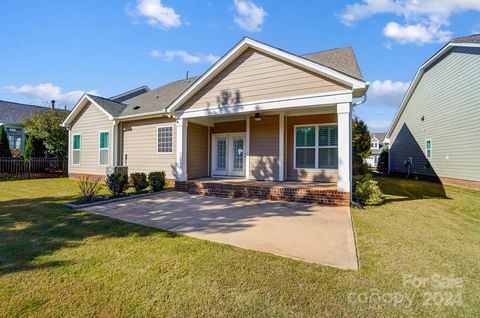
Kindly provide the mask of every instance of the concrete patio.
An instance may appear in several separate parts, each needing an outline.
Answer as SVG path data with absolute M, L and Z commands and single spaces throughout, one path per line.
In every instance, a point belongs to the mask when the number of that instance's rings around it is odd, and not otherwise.
M 263 200 L 232 199 L 197 195 L 173 191 L 115 203 L 103 204 L 82 209 L 88 211 L 118 219 L 183 234 L 197 238 L 204 239 L 248 249 L 266 252 L 319 264 L 332 266 L 344 269 L 358 269 L 354 235 L 349 207 L 333 207 L 291 202 L 278 202 Z

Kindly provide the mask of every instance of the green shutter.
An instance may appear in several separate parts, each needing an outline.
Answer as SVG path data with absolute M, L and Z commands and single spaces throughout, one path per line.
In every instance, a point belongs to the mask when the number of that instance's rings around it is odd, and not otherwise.
M 100 135 L 100 147 L 101 149 L 108 148 L 109 146 L 109 132 L 101 132 Z

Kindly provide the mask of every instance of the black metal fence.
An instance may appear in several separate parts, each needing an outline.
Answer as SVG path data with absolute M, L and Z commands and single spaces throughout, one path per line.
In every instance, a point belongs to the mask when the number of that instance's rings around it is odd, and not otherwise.
M 34 179 L 43 178 L 50 178 L 67 176 L 67 159 L 49 158 L 33 158 L 26 160 L 22 158 L 0 158 L 0 181 L 9 180 Z

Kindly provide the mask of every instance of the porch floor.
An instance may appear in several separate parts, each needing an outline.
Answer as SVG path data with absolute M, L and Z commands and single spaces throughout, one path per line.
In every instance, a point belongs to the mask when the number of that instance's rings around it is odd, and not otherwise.
M 301 202 L 326 205 L 341 206 L 348 206 L 350 203 L 350 193 L 338 192 L 336 184 L 332 183 L 306 182 L 286 181 L 282 182 L 249 180 L 241 178 L 222 178 L 210 177 L 208 178 L 199 178 L 181 182 L 177 181 L 175 185 L 176 190 L 196 194 L 233 198 L 238 198 L 261 199 L 279 201 Z

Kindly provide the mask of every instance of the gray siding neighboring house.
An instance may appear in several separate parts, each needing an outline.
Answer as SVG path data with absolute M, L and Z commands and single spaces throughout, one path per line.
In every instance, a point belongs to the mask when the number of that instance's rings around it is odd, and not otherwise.
M 406 172 L 410 163 L 412 173 L 438 177 L 443 180 L 451 179 L 460 185 L 464 181 L 480 182 L 480 35 L 454 39 L 422 66 L 419 70 L 387 134 L 391 141 L 390 160 L 389 164 L 390 172 Z

